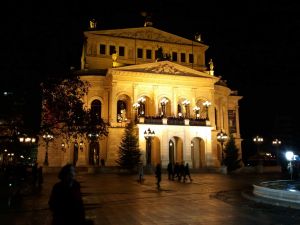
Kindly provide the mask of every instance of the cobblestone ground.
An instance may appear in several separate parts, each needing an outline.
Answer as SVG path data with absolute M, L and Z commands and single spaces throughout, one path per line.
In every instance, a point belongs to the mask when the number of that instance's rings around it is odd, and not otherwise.
M 158 224 L 165 225 L 219 225 L 223 224 L 230 225 L 300 225 L 300 211 L 293 209 L 262 204 L 246 199 L 241 194 L 243 190 L 250 189 L 252 184 L 265 180 L 279 179 L 279 175 L 273 174 L 224 175 L 215 173 L 200 173 L 192 174 L 193 182 L 185 183 L 167 180 L 167 175 L 163 174 L 160 191 L 156 189 L 154 175 L 145 175 L 145 181 L 141 184 L 137 182 L 137 176 L 112 174 L 77 174 L 77 178 L 81 183 L 87 217 L 93 220 L 95 225 L 154 225 Z M 30 190 L 21 200 L 10 208 L 5 207 L 5 204 L 1 204 L 0 219 L 0 225 L 51 225 L 51 215 L 47 203 L 52 186 L 57 181 L 56 174 L 46 174 L 42 190 Z

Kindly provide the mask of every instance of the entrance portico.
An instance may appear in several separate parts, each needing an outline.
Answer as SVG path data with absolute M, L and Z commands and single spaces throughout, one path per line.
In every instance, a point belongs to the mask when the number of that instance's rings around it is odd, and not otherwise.
M 205 126 L 200 126 L 195 127 L 191 126 L 176 126 L 145 124 L 138 124 L 139 134 L 139 143 L 142 154 L 142 160 L 145 166 L 147 161 L 146 147 L 146 140 L 144 137 L 144 132 L 149 129 L 155 132 L 155 136 L 152 141 L 150 146 L 151 156 L 151 160 L 150 164 L 153 166 L 160 162 L 162 165 L 162 167 L 166 167 L 170 160 L 174 162 L 179 162 L 183 161 L 190 164 L 192 168 L 199 168 L 204 167 L 214 166 L 214 161 L 212 156 L 211 127 Z M 198 154 L 192 153 L 192 149 L 198 151 Z

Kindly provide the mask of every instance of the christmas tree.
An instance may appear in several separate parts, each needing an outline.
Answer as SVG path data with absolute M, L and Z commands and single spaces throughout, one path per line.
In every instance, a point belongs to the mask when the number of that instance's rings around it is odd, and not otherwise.
M 225 156 L 224 163 L 227 167 L 228 172 L 234 171 L 235 170 L 241 167 L 241 159 L 239 159 L 239 149 L 236 147 L 233 135 L 231 134 L 230 133 L 229 139 L 225 146 L 224 153 L 225 151 Z
M 140 157 L 141 155 L 139 147 L 138 137 L 136 133 L 135 125 L 132 121 L 126 125 L 126 126 L 123 138 L 122 139 L 119 149 L 119 159 L 117 160 L 116 161 L 121 168 L 131 170 L 137 167 L 137 166 L 140 161 Z

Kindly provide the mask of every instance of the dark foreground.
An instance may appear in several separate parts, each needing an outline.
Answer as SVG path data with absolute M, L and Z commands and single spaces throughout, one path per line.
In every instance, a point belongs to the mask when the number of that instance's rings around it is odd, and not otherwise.
M 242 196 L 242 192 L 251 189 L 253 183 L 257 183 L 264 180 L 281 179 L 280 174 L 252 174 L 224 175 L 216 173 L 192 173 L 193 182 L 184 183 L 176 181 L 169 181 L 166 174 L 162 175 L 161 190 L 157 190 L 154 175 L 146 175 L 144 183 L 137 183 L 137 175 L 99 174 L 89 174 L 79 173 L 76 178 L 81 182 L 87 217 L 93 220 L 95 225 L 197 225 L 300 225 L 300 210 L 267 205 L 246 199 Z M 6 203 L 7 196 L 1 196 L 0 225 L 51 225 L 51 215 L 47 203 L 52 186 L 57 180 L 56 174 L 45 174 L 42 189 L 28 187 L 19 199 L 11 203 L 9 208 Z

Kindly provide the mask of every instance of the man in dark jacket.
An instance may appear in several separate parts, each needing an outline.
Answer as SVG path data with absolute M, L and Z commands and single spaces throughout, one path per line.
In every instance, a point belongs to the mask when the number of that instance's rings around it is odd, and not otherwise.
M 75 180 L 75 169 L 72 164 L 68 164 L 62 168 L 59 175 L 60 182 L 56 183 L 53 187 L 50 197 L 49 202 L 49 207 L 53 214 L 53 218 L 52 225 L 70 225 L 68 224 L 77 225 L 83 225 L 85 222 L 85 213 L 81 194 L 81 190 L 79 182 Z

